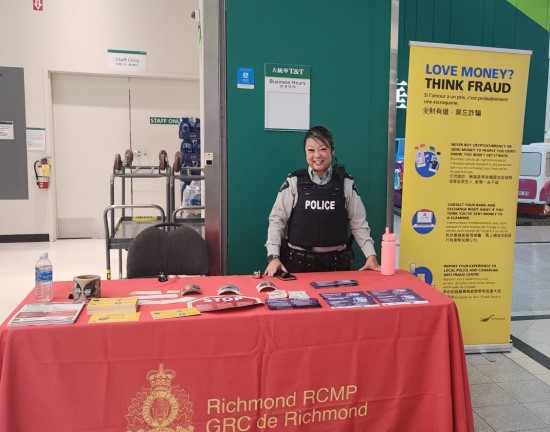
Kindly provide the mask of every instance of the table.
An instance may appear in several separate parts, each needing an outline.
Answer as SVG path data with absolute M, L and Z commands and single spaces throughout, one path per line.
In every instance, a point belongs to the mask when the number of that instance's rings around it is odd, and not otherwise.
M 411 288 L 427 300 L 429 304 L 331 310 L 321 298 L 322 309 L 270 311 L 264 306 L 203 314 L 199 316 L 153 321 L 149 311 L 179 307 L 174 305 L 142 306 L 140 322 L 89 324 L 85 309 L 75 324 L 38 327 L 6 328 L 6 321 L 0 328 L 0 432 L 148 431 L 165 432 L 222 432 L 253 431 L 296 432 L 473 431 L 472 411 L 463 346 L 457 310 L 453 301 L 403 270 L 392 276 L 383 276 L 373 271 L 297 274 L 297 280 L 283 282 L 272 278 L 279 289 L 306 290 L 312 298 L 323 292 L 400 288 Z M 231 283 L 239 286 L 244 294 L 266 299 L 266 294 L 255 291 L 258 280 L 248 276 L 218 276 L 214 277 L 174 279 L 164 283 L 151 279 L 102 281 L 103 297 L 123 296 L 134 290 L 175 289 L 192 282 L 198 283 L 206 295 L 214 295 L 220 286 Z M 359 287 L 314 290 L 309 284 L 312 280 L 357 279 Z M 63 301 L 71 290 L 71 282 L 55 282 L 55 301 Z M 31 293 L 22 303 L 34 301 Z

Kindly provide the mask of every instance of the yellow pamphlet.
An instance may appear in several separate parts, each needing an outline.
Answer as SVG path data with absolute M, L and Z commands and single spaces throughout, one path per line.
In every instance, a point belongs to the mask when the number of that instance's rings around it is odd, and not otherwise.
M 131 297 L 109 298 L 101 297 L 103 298 L 92 298 L 89 302 L 86 308 L 89 315 L 97 313 L 127 313 L 136 312 L 138 307 L 138 297 Z
M 178 309 L 167 310 L 155 311 L 150 312 L 153 319 L 157 320 L 160 319 L 175 318 L 191 316 L 198 315 L 202 313 L 196 308 L 182 308 Z
M 92 298 L 89 302 L 88 307 L 104 306 L 134 305 L 137 301 L 137 297 L 129 297 L 109 298 L 104 297 L 100 298 Z
M 139 321 L 140 316 L 140 312 L 131 312 L 127 313 L 95 313 L 90 316 L 89 323 L 125 322 Z

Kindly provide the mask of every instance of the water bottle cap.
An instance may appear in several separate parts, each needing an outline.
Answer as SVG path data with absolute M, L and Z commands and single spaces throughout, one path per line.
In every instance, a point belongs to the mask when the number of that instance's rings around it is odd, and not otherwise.
M 392 242 L 396 242 L 397 238 L 395 234 L 394 233 L 390 233 L 389 228 L 390 227 L 386 227 L 386 230 L 382 237 L 382 240 L 385 241 Z
M 39 256 L 42 257 L 48 257 L 48 253 L 47 251 L 43 251 L 42 253 L 41 251 Z

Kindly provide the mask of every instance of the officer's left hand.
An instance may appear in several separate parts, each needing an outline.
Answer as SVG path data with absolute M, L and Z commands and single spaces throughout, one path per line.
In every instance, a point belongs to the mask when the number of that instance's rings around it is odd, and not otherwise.
M 284 272 L 288 272 L 286 268 L 282 263 L 279 258 L 275 258 L 269 262 L 264 274 L 271 277 L 276 275 L 275 274 L 280 270 Z
M 380 271 L 381 269 L 380 265 L 378 263 L 375 255 L 370 255 L 367 259 L 365 263 L 359 270 L 371 270 Z

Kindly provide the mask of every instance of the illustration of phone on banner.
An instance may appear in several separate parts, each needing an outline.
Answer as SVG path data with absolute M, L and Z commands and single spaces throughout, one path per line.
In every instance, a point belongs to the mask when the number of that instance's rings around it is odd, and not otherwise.
M 431 158 L 428 170 L 431 172 L 435 173 L 438 171 L 439 165 L 439 156 L 435 154 Z
M 418 150 L 417 150 L 415 154 L 415 164 L 417 168 L 421 168 L 426 166 L 425 158 L 425 154 L 424 151 Z
M 426 146 L 426 144 L 421 144 L 415 147 L 415 168 L 417 173 L 421 176 L 427 178 L 434 176 L 438 171 L 440 167 L 441 159 L 441 153 L 436 151 L 435 146 Z

